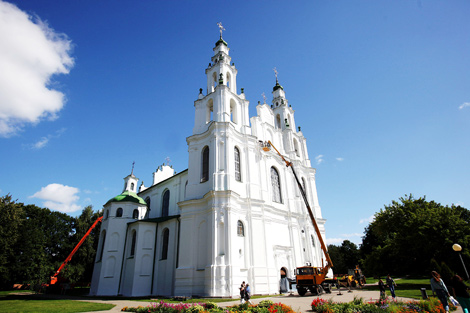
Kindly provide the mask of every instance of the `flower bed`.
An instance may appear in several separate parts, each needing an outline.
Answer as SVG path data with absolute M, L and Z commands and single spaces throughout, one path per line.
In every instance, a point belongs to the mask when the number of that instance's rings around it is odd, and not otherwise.
M 125 307 L 120 311 L 131 312 L 140 312 L 138 313 L 149 312 L 174 313 L 193 313 L 200 312 L 204 313 L 207 312 L 214 313 L 243 312 L 266 313 L 295 313 L 292 308 L 281 303 L 274 303 L 270 300 L 263 300 L 257 305 L 249 305 L 246 303 L 225 308 L 218 307 L 215 303 L 210 302 L 204 303 L 183 303 L 173 304 L 162 301 L 158 303 L 152 303 L 146 307 L 141 306 L 137 307 Z
M 443 306 L 437 298 L 430 298 L 429 300 L 411 301 L 407 301 L 405 302 L 388 299 L 366 302 L 361 298 L 355 298 L 352 302 L 344 303 L 337 303 L 330 300 L 329 301 L 318 298 L 311 303 L 312 311 L 319 313 L 354 313 L 358 312 L 369 313 L 382 312 L 399 313 L 411 313 L 418 312 L 423 313 L 427 312 L 434 313 L 445 313 Z M 450 311 L 455 311 L 457 308 L 449 303 Z

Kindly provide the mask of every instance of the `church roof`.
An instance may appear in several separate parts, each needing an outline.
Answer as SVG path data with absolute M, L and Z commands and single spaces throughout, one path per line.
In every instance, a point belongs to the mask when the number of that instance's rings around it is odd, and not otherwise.
M 173 215 L 169 216 L 155 218 L 151 218 L 135 221 L 128 223 L 129 224 L 137 223 L 140 222 L 144 222 L 159 223 L 167 221 L 173 219 L 178 218 L 181 216 L 179 215 Z
M 106 204 L 113 202 L 132 202 L 141 204 L 146 205 L 146 202 L 140 197 L 135 193 L 130 191 L 125 191 L 119 195 L 116 196 L 108 201 Z
M 273 91 L 276 91 L 278 89 L 282 89 L 283 91 L 283 88 L 279 83 L 276 78 L 276 84 L 273 88 Z
M 222 38 L 221 36 L 220 39 L 216 42 L 215 46 L 217 47 L 218 45 L 222 43 L 223 44 L 228 47 L 227 41 L 226 43 Z

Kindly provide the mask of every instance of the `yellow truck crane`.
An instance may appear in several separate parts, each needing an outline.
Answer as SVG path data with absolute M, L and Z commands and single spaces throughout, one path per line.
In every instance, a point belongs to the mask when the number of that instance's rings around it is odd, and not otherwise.
M 316 233 L 321 245 L 322 250 L 325 255 L 326 261 L 326 266 L 318 267 L 309 266 L 297 267 L 295 272 L 296 276 L 296 287 L 299 295 L 304 296 L 308 290 L 315 295 L 325 292 L 330 293 L 333 285 L 338 285 L 335 279 L 326 277 L 330 268 L 332 268 L 333 264 L 328 252 L 313 214 L 307 199 L 305 191 L 301 183 L 298 178 L 291 162 L 287 161 L 282 155 L 269 140 L 267 144 L 263 144 L 263 151 L 269 151 L 271 146 L 273 148 L 286 164 L 286 167 L 290 167 L 297 183 Z

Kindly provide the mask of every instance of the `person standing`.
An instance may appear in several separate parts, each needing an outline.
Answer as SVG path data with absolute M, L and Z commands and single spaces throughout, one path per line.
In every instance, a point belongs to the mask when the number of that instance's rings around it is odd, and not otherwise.
M 253 305 L 253 304 L 250 299 L 251 299 L 251 288 L 249 284 L 246 284 L 245 291 L 245 298 L 248 303 L 252 305 Z
M 244 304 L 245 302 L 245 283 L 243 282 L 240 287 L 239 290 L 240 288 L 240 298 L 241 304 Z
M 379 279 L 378 285 L 379 287 L 380 294 L 380 298 L 381 300 L 386 298 L 385 295 L 385 285 L 383 281 L 381 280 L 383 279 Z
M 386 283 L 391 293 L 392 298 L 396 299 L 395 290 L 396 284 L 392 278 L 391 278 L 390 274 L 388 274 L 386 279 Z
M 431 275 L 432 275 L 430 282 L 433 293 L 436 293 L 437 296 L 441 302 L 446 312 L 447 313 L 449 312 L 448 298 L 450 295 L 444 282 L 440 276 L 436 271 L 432 271 Z
M 468 292 L 469 287 L 464 283 L 462 278 L 460 276 L 456 275 L 452 278 L 452 287 L 453 295 L 459 303 L 463 309 L 464 313 L 469 313 L 470 307 L 470 296 Z

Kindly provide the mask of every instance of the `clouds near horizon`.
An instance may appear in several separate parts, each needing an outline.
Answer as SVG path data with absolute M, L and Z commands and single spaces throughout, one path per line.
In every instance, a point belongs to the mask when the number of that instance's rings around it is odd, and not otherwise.
M 317 165 L 321 164 L 324 160 L 324 155 L 319 155 L 315 157 L 315 160 Z
M 52 210 L 61 212 L 66 213 L 74 212 L 82 208 L 76 203 L 79 199 L 78 192 L 79 194 L 79 189 L 77 188 L 55 183 L 52 183 L 43 188 L 28 198 L 39 198 L 37 199 L 45 200 L 43 204 L 46 207 Z
M 470 102 L 466 102 L 462 104 L 459 106 L 460 111 L 461 110 L 464 109 L 466 107 L 470 107 Z
M 36 124 L 43 120 L 53 120 L 57 118 L 57 113 L 63 108 L 65 101 L 65 94 L 51 88 L 53 74 L 68 74 L 74 63 L 74 59 L 70 56 L 71 42 L 64 34 L 57 33 L 38 17 L 33 17 L 22 11 L 14 5 L 0 0 L 0 132 L 0 136 L 9 137 L 18 133 L 27 124 Z

